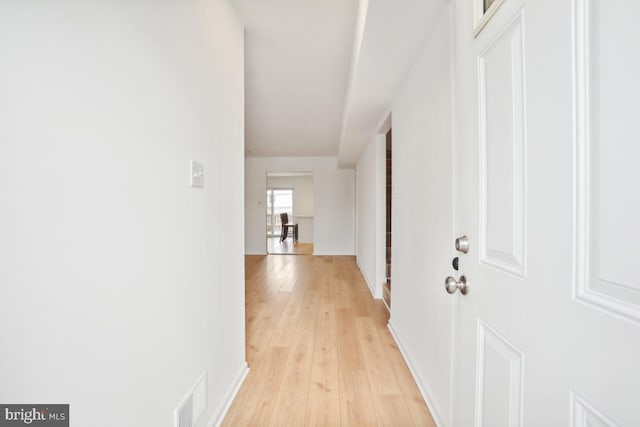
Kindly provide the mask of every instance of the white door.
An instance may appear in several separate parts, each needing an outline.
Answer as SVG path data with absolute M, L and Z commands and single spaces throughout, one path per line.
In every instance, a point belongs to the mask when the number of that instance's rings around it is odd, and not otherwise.
M 640 3 L 636 0 L 506 0 L 476 38 L 471 0 L 456 1 L 456 232 L 469 237 L 469 252 L 460 256 L 461 267 L 455 278 L 464 275 L 468 282 L 468 295 L 457 292 L 451 297 L 458 299 L 455 338 L 454 388 L 451 408 L 452 426 L 640 426 L 640 277 L 635 270 L 640 252 L 640 177 L 635 166 L 640 159 Z

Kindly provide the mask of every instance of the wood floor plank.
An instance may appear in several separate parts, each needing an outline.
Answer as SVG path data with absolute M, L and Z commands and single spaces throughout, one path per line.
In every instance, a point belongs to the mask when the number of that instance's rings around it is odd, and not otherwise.
M 266 425 L 273 409 L 272 399 L 274 391 L 278 390 L 283 377 L 284 366 L 281 360 L 286 359 L 289 349 L 284 348 L 270 347 L 260 370 L 256 368 L 256 374 L 252 380 L 247 386 L 251 390 L 246 395 L 235 412 L 231 425 L 236 426 L 247 426 Z
M 288 238 L 285 242 L 280 242 L 280 237 L 272 237 L 267 239 L 267 252 L 270 254 L 286 254 L 309 255 L 313 255 L 313 243 L 292 242 L 291 238 Z
M 373 299 L 353 257 L 343 256 L 275 255 L 271 256 L 247 256 L 245 267 L 246 286 L 245 291 L 247 343 L 247 358 L 251 369 L 225 417 L 223 426 L 381 426 L 434 426 L 433 421 L 407 366 L 386 327 L 389 314 L 381 301 Z
M 268 306 L 264 313 L 260 318 L 255 330 L 247 340 L 246 353 L 247 361 L 250 368 L 258 364 L 260 360 L 266 353 L 281 317 L 284 310 L 292 294 L 288 292 L 279 292 L 273 299 L 272 303 Z
M 314 328 L 319 305 L 317 301 L 318 290 L 310 289 L 305 296 L 305 303 L 300 316 L 289 355 L 285 363 L 284 377 L 275 402 L 275 407 L 268 425 L 277 427 L 286 426 L 300 426 L 305 424 L 307 400 L 310 384 L 310 374 L 312 365 L 314 342 Z
M 406 403 L 404 399 L 401 395 L 396 395 L 374 394 L 374 403 L 379 427 L 396 427 L 400 426 L 407 427 L 415 425 L 411 416 L 408 412 Z
M 347 369 L 339 369 L 339 376 L 340 398 L 340 425 L 345 426 L 378 426 L 376 415 L 374 402 L 371 394 L 367 372 L 363 369 L 359 370 Z
M 306 289 L 292 344 L 292 349 L 286 362 L 286 374 L 276 400 L 276 407 L 268 425 L 275 426 L 303 425 L 307 415 L 306 410 L 308 399 L 314 348 L 316 339 L 315 330 L 320 303 L 322 274 L 321 260 L 317 258 L 312 258 L 308 278 L 304 283 Z
M 321 425 L 334 426 L 340 424 L 340 397 L 338 381 L 338 359 L 336 341 L 336 323 L 334 303 L 331 298 L 332 293 L 330 283 L 324 281 L 320 294 L 320 303 L 315 326 L 314 336 L 315 340 L 306 416 L 305 425 L 312 426 Z
M 394 339 L 388 329 L 385 328 L 378 331 L 381 340 L 385 347 L 390 364 L 392 366 L 408 408 L 415 424 L 419 426 L 435 427 L 436 425 L 425 403 L 419 390 L 407 365 L 405 364 L 404 359 L 397 346 Z
M 304 305 L 305 297 L 307 290 L 304 280 L 299 280 L 297 285 L 294 289 L 277 326 L 271 343 L 272 346 L 282 346 L 280 347 L 290 346 L 293 340 L 299 317 Z
M 362 354 L 361 348 L 358 342 L 358 336 L 356 332 L 355 316 L 351 308 L 336 310 L 336 334 L 338 354 L 340 367 L 343 371 L 350 370 L 359 370 L 364 368 L 364 360 Z
M 400 395 L 400 389 L 394 374 L 393 369 L 390 365 L 383 345 L 379 338 L 374 322 L 370 317 L 356 317 L 355 321 L 358 338 L 359 343 L 362 349 L 365 364 L 369 377 L 372 393 L 382 395 Z

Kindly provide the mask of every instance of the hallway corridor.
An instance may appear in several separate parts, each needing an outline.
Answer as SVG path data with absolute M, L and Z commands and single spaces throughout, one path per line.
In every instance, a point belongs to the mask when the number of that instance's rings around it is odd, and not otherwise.
M 353 257 L 279 256 L 246 256 L 246 316 L 247 360 L 251 370 L 225 418 L 223 426 L 300 426 L 304 425 L 355 426 L 430 426 L 435 424 L 395 343 L 387 328 L 388 314 L 381 300 L 373 300 Z

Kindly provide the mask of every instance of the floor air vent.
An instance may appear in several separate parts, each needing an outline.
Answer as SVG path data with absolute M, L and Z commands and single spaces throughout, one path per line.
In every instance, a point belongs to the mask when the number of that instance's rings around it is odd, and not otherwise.
M 207 376 L 205 371 L 199 378 L 178 406 L 175 412 L 175 427 L 194 427 L 206 409 L 207 403 Z
M 193 397 L 190 395 L 188 398 L 180 408 L 178 414 L 178 427 L 193 427 Z

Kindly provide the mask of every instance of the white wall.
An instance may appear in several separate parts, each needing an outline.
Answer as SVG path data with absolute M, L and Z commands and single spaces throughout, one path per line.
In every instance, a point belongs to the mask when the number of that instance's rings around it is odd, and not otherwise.
M 456 300 L 444 291 L 444 279 L 455 273 L 452 268 L 453 242 L 452 93 L 449 11 L 445 11 L 392 105 L 393 137 L 392 169 L 395 196 L 392 200 L 392 269 L 390 326 L 400 344 L 435 418 L 439 425 L 448 425 L 451 346 L 452 305 Z
M 371 291 L 375 298 L 381 298 L 383 284 L 385 280 L 386 208 L 385 180 L 386 176 L 386 138 L 383 133 L 373 138 L 366 147 L 356 166 L 357 172 L 357 263 Z
M 173 410 L 203 371 L 208 373 L 208 407 L 199 427 L 219 416 L 237 378 L 245 372 L 243 240 L 243 30 L 229 1 L 169 0 L 161 2 L 83 2 L 60 0 L 53 2 L 4 2 L 0 3 L 0 284 L 0 403 L 70 403 L 72 426 L 173 426 Z M 188 188 L 189 162 L 192 158 L 205 164 L 205 189 Z
M 312 172 L 314 180 L 314 224 L 314 255 L 355 255 L 355 175 L 353 169 L 338 169 L 335 157 L 311 157 L 307 158 L 297 157 L 247 157 L 245 161 L 245 250 L 246 254 L 266 254 L 265 232 L 266 228 L 266 186 L 267 172 Z

